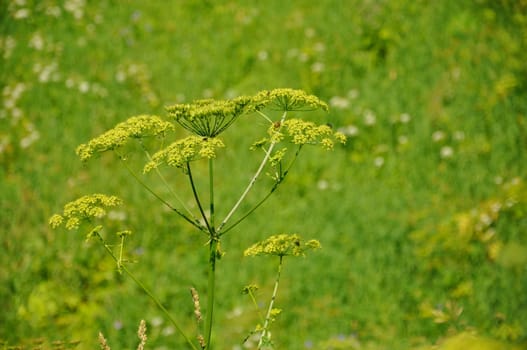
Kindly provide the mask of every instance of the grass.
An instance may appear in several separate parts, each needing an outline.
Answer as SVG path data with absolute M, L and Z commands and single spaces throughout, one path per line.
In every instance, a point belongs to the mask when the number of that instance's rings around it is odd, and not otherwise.
M 140 319 L 148 320 L 150 349 L 182 347 L 173 331 L 129 280 L 121 278 L 105 253 L 72 234 L 52 232 L 46 224 L 49 216 L 72 198 L 96 191 L 120 194 L 129 205 L 125 211 L 127 227 L 142 228 L 133 239 L 134 273 L 141 275 L 176 316 L 192 320 L 191 284 L 203 291 L 206 255 L 200 237 L 163 210 L 107 157 L 87 165 L 79 163 L 74 148 L 128 117 L 143 113 L 165 115 L 163 105 L 209 96 L 221 98 L 277 87 L 302 88 L 333 105 L 326 119 L 337 128 L 357 127 L 348 144 L 328 156 L 310 149 L 276 196 L 259 210 L 251 223 L 243 223 L 223 242 L 227 254 L 218 270 L 218 342 L 218 348 L 233 349 L 255 324 L 250 302 L 237 291 L 252 281 L 265 286 L 261 298 L 272 289 L 273 267 L 257 259 L 242 259 L 243 249 L 270 234 L 292 230 L 320 240 L 324 248 L 306 260 L 287 262 L 277 303 L 285 310 L 272 333 L 280 349 L 345 348 L 357 340 L 364 349 L 406 349 L 431 344 L 455 332 L 473 331 L 504 342 L 526 342 L 526 281 L 525 194 L 520 185 L 512 195 L 502 186 L 515 178 L 525 180 L 526 112 L 525 58 L 527 21 L 525 1 L 426 2 L 394 1 L 350 1 L 344 7 L 340 1 L 267 1 L 255 4 L 240 1 L 112 2 L 85 3 L 71 1 L 0 1 L 2 107 L 0 111 L 0 223 L 3 253 L 0 257 L 0 337 L 10 345 L 30 343 L 34 339 L 81 341 L 79 348 L 94 348 L 100 329 L 114 348 L 133 348 Z M 244 180 L 248 173 L 236 171 L 253 160 L 243 151 L 223 155 L 237 161 L 234 169 L 219 169 L 218 181 L 223 185 L 217 198 L 233 198 L 234 180 Z M 496 235 L 486 241 L 481 238 L 472 213 L 484 213 L 489 199 L 504 204 L 512 197 L 516 199 L 510 210 L 502 210 L 490 221 Z M 458 241 L 461 218 L 466 218 L 471 235 Z M 250 134 L 254 121 L 242 120 L 239 126 Z M 241 143 L 241 135 L 233 133 L 231 143 Z M 456 317 L 455 306 L 464 310 Z

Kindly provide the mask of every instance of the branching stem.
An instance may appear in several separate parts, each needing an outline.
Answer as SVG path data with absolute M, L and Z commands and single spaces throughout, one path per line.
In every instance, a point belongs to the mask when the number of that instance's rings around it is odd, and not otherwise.
M 254 185 L 256 181 L 260 175 L 268 161 L 271 155 L 272 151 L 277 143 L 276 141 L 272 141 L 258 169 L 254 175 L 251 179 L 247 187 L 233 207 L 219 226 L 217 231 L 221 233 L 221 230 L 230 219 L 232 215 L 236 212 L 238 208 L 245 198 Z M 280 129 L 287 115 L 287 110 L 282 115 L 280 122 Z
M 196 219 L 193 215 L 192 211 L 188 208 L 180 198 L 169 184 L 165 178 L 162 174 L 158 167 L 155 167 L 154 170 L 165 186 L 174 197 L 177 201 L 187 212 L 194 220 Z M 150 154 L 141 141 L 140 143 L 142 148 L 145 154 L 149 161 L 152 161 L 152 158 Z
M 150 187 L 143 182 L 135 172 L 131 169 L 122 156 L 118 158 L 120 158 L 124 164 L 126 169 L 132 176 L 140 185 L 157 199 L 171 210 L 175 212 L 184 219 L 202 232 L 205 228 L 196 221 L 189 217 L 173 206 L 159 195 L 153 191 Z
M 196 204 L 197 204 L 201 215 L 203 219 L 207 229 L 207 231 L 210 235 L 213 231 L 213 228 L 210 226 L 209 221 L 203 209 L 193 178 L 191 169 L 190 164 L 188 161 L 186 164 L 187 174 L 189 178 L 190 183 Z
M 193 350 L 198 350 L 195 344 L 188 338 L 179 325 L 162 303 L 153 294 L 126 266 L 122 264 L 121 258 L 116 257 L 109 245 L 105 241 L 99 232 L 95 232 L 99 240 L 102 244 L 111 257 L 115 260 L 120 270 L 125 272 L 150 298 L 165 315 L 183 337 Z
M 257 204 L 241 217 L 237 220 L 231 225 L 223 230 L 221 232 L 219 235 L 220 237 L 232 229 L 239 224 L 250 215 L 264 203 L 276 190 L 284 181 L 289 171 L 295 162 L 303 146 L 299 146 L 292 161 L 289 164 L 286 169 L 281 175 L 281 176 L 275 183 L 268 192 Z

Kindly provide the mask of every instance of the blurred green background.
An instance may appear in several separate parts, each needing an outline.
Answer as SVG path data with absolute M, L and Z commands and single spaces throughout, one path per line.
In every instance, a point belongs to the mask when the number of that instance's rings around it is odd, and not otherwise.
M 329 102 L 330 113 L 316 115 L 348 135 L 348 143 L 330 153 L 307 148 L 281 190 L 246 222 L 226 236 L 222 247 L 227 253 L 218 268 L 218 308 L 215 337 L 217 349 L 238 349 L 257 318 L 241 288 L 251 282 L 263 286 L 257 297 L 265 300 L 273 284 L 273 264 L 262 259 L 242 259 L 243 249 L 266 235 L 293 231 L 321 241 L 324 249 L 305 259 L 287 261 L 277 307 L 285 309 L 272 330 L 277 349 L 418 349 L 449 339 L 444 348 L 485 349 L 523 348 L 527 337 L 527 155 L 527 0 L 424 1 L 386 0 L 224 1 L 0 0 L 0 175 L 0 307 L 0 340 L 6 349 L 12 346 L 66 348 L 78 340 L 80 350 L 97 348 L 97 333 L 102 330 L 114 349 L 134 348 L 139 320 L 148 321 L 149 349 L 184 349 L 180 337 L 134 284 L 116 272 L 115 264 L 98 245 L 85 243 L 83 233 L 50 230 L 47 219 L 76 197 L 97 191 L 124 197 L 127 207 L 112 214 L 114 226 L 131 228 L 135 233 L 129 243 L 129 254 L 138 262 L 130 266 L 192 332 L 192 306 L 188 287 L 205 290 L 206 254 L 203 238 L 141 190 L 112 156 L 83 164 L 75 156 L 74 148 L 134 114 L 165 114 L 163 106 L 205 97 L 226 98 L 278 87 L 300 88 Z M 254 162 L 246 147 L 231 148 L 218 158 L 218 172 L 219 198 L 231 204 L 252 171 L 242 165 Z M 236 146 L 255 128 L 249 118 L 229 134 Z

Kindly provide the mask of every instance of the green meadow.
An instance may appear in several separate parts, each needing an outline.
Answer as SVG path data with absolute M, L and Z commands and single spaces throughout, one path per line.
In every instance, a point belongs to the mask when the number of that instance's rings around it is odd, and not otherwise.
M 145 114 L 167 117 L 165 106 L 205 98 L 226 99 L 281 87 L 305 90 L 328 103 L 330 110 L 310 113 L 309 118 L 346 134 L 348 141 L 329 152 L 306 146 L 284 183 L 248 220 L 235 227 L 222 241 L 223 256 L 217 266 L 214 349 L 256 349 L 253 339 L 243 342 L 259 321 L 250 300 L 241 290 L 247 284 L 258 283 L 257 300 L 267 301 L 273 289 L 275 265 L 269 260 L 243 257 L 244 249 L 270 235 L 287 232 L 319 240 L 323 248 L 304 257 L 286 260 L 276 304 L 283 311 L 270 328 L 276 349 L 454 350 L 458 349 L 511 350 L 527 348 L 527 48 L 527 0 L 377 0 L 234 1 L 185 0 L 162 1 L 0 0 L 0 349 L 97 349 L 99 332 L 103 333 L 112 349 L 136 349 L 138 325 L 143 318 L 147 325 L 147 349 L 186 349 L 185 342 L 160 311 L 95 242 L 87 242 L 83 231 L 52 230 L 47 220 L 77 197 L 93 193 L 117 194 L 126 204 L 108 213 L 112 228 L 133 230 L 127 244 L 128 268 L 144 282 L 191 335 L 195 327 L 190 287 L 196 288 L 205 299 L 207 284 L 207 241 L 145 191 L 110 153 L 83 164 L 74 149 L 130 117 Z M 225 216 L 260 162 L 249 149 L 257 130 L 262 128 L 261 118 L 241 117 L 225 136 L 228 147 L 218 153 L 216 173 L 218 216 Z M 192 198 L 181 176 L 167 169 L 167 179 L 183 198 Z M 256 188 L 248 198 L 248 206 L 266 193 Z

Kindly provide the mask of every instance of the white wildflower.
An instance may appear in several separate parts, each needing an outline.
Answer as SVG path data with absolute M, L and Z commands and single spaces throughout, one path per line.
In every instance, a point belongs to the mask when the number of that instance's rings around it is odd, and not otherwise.
M 0 51 L 3 51 L 3 59 L 7 59 L 11 56 L 14 49 L 16 45 L 16 43 L 15 39 L 11 36 L 7 36 L 3 38 L 0 37 Z
M 441 158 L 445 159 L 447 158 L 451 158 L 453 155 L 454 151 L 452 147 L 449 146 L 445 146 L 441 148 L 440 153 Z
M 88 92 L 90 88 L 90 84 L 86 81 L 82 81 L 81 83 L 80 81 L 78 88 L 81 93 L 86 93 Z
M 446 135 L 443 131 L 439 130 L 437 131 L 435 131 L 432 135 L 432 140 L 435 142 L 439 142 L 445 139 Z
M 454 132 L 453 137 L 456 141 L 461 141 L 465 139 L 465 135 L 463 131 L 459 131 L 459 130 Z
M 325 190 L 329 188 L 329 184 L 328 181 L 321 179 L 323 180 L 319 180 L 317 184 L 317 188 L 320 190 Z
M 329 101 L 330 106 L 331 106 L 338 109 L 345 109 L 349 107 L 350 103 L 350 102 L 347 98 L 339 96 L 333 96 Z
M 350 123 L 350 125 L 342 127 L 337 130 L 338 131 L 344 134 L 344 135 L 352 137 L 358 135 L 359 131 L 359 130 L 355 125 L 351 125 Z
M 373 126 L 376 122 L 376 117 L 372 110 L 366 110 L 364 113 L 364 124 L 368 126 Z
M 263 50 L 262 50 L 258 52 L 257 56 L 260 61 L 266 61 L 268 59 L 269 55 L 267 51 Z
M 110 210 L 109 212 L 108 210 L 107 216 L 109 220 L 118 221 L 122 221 L 126 220 L 127 217 L 126 212 L 122 211 L 114 210 Z
M 18 19 L 24 19 L 29 17 L 30 15 L 30 10 L 26 8 L 22 8 L 13 13 L 13 18 Z
M 314 28 L 310 27 L 309 27 L 305 29 L 305 35 L 307 38 L 311 38 L 315 36 L 316 32 Z
M 62 12 L 61 8 L 58 6 L 50 6 L 46 8 L 45 13 L 47 15 L 53 17 L 60 17 L 60 16 Z
M 35 50 L 40 51 L 44 48 L 44 40 L 41 34 L 37 32 L 33 34 L 29 41 L 29 46 L 30 48 L 34 48 Z
M 40 135 L 38 131 L 36 130 L 31 130 L 29 134 L 20 140 L 20 147 L 23 148 L 27 148 L 37 140 L 40 138 Z
M 355 99 L 359 97 L 360 94 L 358 90 L 356 89 L 350 89 L 352 90 L 348 91 L 347 97 L 351 99 Z
M 313 47 L 316 52 L 324 52 L 326 48 L 324 43 L 322 42 L 318 42 L 316 43 L 315 43 L 314 47 Z
M 323 72 L 325 70 L 325 66 L 324 63 L 320 62 L 316 62 L 312 64 L 311 69 L 313 72 L 318 73 Z
M 401 123 L 405 124 L 409 122 L 410 122 L 411 118 L 411 117 L 408 113 L 404 113 L 400 115 L 399 120 Z

